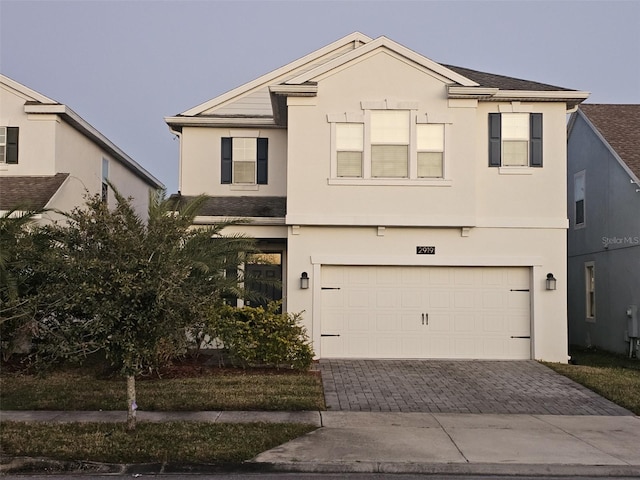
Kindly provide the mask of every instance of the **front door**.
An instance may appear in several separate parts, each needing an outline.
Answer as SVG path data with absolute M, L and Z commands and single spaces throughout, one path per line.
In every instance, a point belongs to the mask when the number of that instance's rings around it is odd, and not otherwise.
M 245 266 L 246 284 L 247 290 L 250 292 L 247 299 L 245 299 L 244 304 L 252 307 L 265 306 L 271 301 L 278 301 L 282 299 L 282 253 L 262 253 L 253 255 L 249 258 Z

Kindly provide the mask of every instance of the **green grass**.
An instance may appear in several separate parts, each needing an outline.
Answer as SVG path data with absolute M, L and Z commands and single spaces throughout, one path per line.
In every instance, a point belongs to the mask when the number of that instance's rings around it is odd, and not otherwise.
M 546 365 L 561 374 L 583 385 L 606 398 L 640 416 L 640 360 L 628 358 L 624 356 L 596 350 L 577 350 L 572 352 L 573 364 L 546 363 Z
M 134 432 L 127 432 L 124 424 L 89 423 L 37 423 L 3 422 L 0 434 L 0 450 L 3 455 L 52 458 L 58 460 L 87 461 L 114 463 L 143 463 L 176 462 L 220 464 L 237 463 L 247 460 L 262 452 L 313 430 L 316 426 L 301 424 L 272 424 L 262 423 L 240 424 L 216 424 L 179 422 L 165 423 L 139 423 Z
M 234 371 L 222 370 L 217 374 L 214 368 L 210 373 L 183 378 L 159 379 L 145 379 L 137 381 L 137 402 L 140 410 L 153 411 L 255 410 L 278 411 L 321 410 L 325 408 L 320 377 L 307 372 L 293 373 Z M 0 377 L 0 408 L 4 410 L 126 410 L 126 381 L 121 378 L 108 379 L 98 378 L 92 373 L 77 371 L 52 372 L 45 377 L 15 373 L 3 373 Z

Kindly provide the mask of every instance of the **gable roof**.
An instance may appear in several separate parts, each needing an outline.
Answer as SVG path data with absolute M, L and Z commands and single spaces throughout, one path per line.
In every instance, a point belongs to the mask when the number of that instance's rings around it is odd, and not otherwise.
M 0 176 L 0 210 L 11 210 L 15 208 L 23 210 L 40 210 L 46 207 L 49 202 L 65 181 L 69 177 L 69 173 L 59 173 L 52 176 Z
M 175 116 L 165 118 L 166 123 L 177 132 L 182 126 L 231 125 L 238 126 L 281 127 L 286 124 L 286 96 L 314 96 L 318 93 L 316 79 L 333 69 L 354 61 L 378 49 L 385 49 L 438 75 L 448 87 L 449 98 L 466 98 L 501 101 L 521 100 L 566 102 L 568 108 L 572 108 L 586 99 L 589 93 L 536 82 L 499 75 L 438 63 L 383 36 L 373 40 L 365 35 L 355 32 L 306 56 Z
M 57 115 L 64 121 L 80 133 L 96 144 L 138 177 L 154 188 L 164 188 L 162 182 L 156 178 L 96 129 L 71 109 L 67 106 L 47 97 L 0 73 L 0 84 L 19 95 L 25 99 L 24 111 L 28 114 L 52 114 Z
M 597 130 L 620 158 L 636 176 L 640 178 L 640 104 L 584 104 L 579 107 L 579 110 Z

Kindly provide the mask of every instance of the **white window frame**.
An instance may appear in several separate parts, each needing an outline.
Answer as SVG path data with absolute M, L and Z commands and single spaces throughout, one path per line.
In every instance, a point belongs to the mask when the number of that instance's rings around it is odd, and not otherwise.
M 595 323 L 597 314 L 596 291 L 596 275 L 595 262 L 591 261 L 589 262 L 585 262 L 584 266 L 585 286 L 585 318 L 587 322 Z
M 0 126 L 0 164 L 5 164 L 6 162 L 6 157 L 7 137 L 7 127 L 5 126 Z
M 361 102 L 362 111 L 355 113 L 329 114 L 327 118 L 330 127 L 331 149 L 330 175 L 327 180 L 329 185 L 392 185 L 415 186 L 452 186 L 448 156 L 450 151 L 451 123 L 424 113 L 418 113 L 418 102 L 399 102 L 387 100 L 379 102 Z M 371 112 L 375 110 L 403 110 L 409 112 L 409 131 L 408 176 L 403 178 L 395 177 L 372 177 L 371 166 Z M 364 135 L 362 177 L 338 177 L 337 156 L 336 125 L 342 123 L 359 123 L 363 124 Z M 417 159 L 418 155 L 417 144 L 417 127 L 421 124 L 435 124 L 442 125 L 444 138 L 442 166 L 442 177 L 418 177 Z
M 583 170 L 574 174 L 573 196 L 574 196 L 573 206 L 574 220 L 574 229 L 586 228 L 586 171 Z M 577 221 L 578 215 L 578 201 L 582 201 L 582 209 L 583 223 L 578 223 Z M 582 188 L 582 192 L 578 192 L 580 184 Z
M 232 185 L 244 186 L 251 185 L 257 185 L 257 137 L 232 137 Z M 237 167 L 238 164 L 248 164 L 253 163 L 253 180 L 246 182 L 236 181 Z M 238 160 L 238 152 L 250 152 L 254 158 L 248 160 L 243 156 Z M 244 147 L 240 148 L 240 143 L 246 144 L 248 142 L 252 142 L 251 148 Z M 238 147 L 235 146 L 237 142 Z
M 507 168 L 514 168 L 521 169 L 530 167 L 530 123 L 531 121 L 529 112 L 505 112 L 500 114 L 502 118 L 501 127 L 501 166 Z M 526 162 L 523 164 L 509 164 L 505 162 L 505 158 L 509 158 L 506 154 L 505 144 L 506 144 L 515 142 L 524 143 L 525 145 Z M 505 120 L 516 117 L 525 118 L 524 125 L 524 135 L 508 135 L 505 126 Z

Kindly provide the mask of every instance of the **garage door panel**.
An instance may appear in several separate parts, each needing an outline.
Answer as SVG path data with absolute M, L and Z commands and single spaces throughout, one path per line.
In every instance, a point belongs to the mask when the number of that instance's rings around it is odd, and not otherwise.
M 462 308 L 473 309 L 475 305 L 475 292 L 472 290 L 461 290 L 463 291 L 458 291 L 454 293 L 454 305 L 456 309 Z
M 505 330 L 505 320 L 504 316 L 500 315 L 483 315 L 482 320 L 483 332 L 501 332 Z
M 378 358 L 468 358 L 489 359 L 530 358 L 530 338 L 512 338 L 530 336 L 529 269 L 522 267 L 450 267 L 322 266 L 322 286 L 341 290 L 322 290 L 321 335 L 337 333 L 341 337 L 322 337 L 320 356 L 327 357 Z

